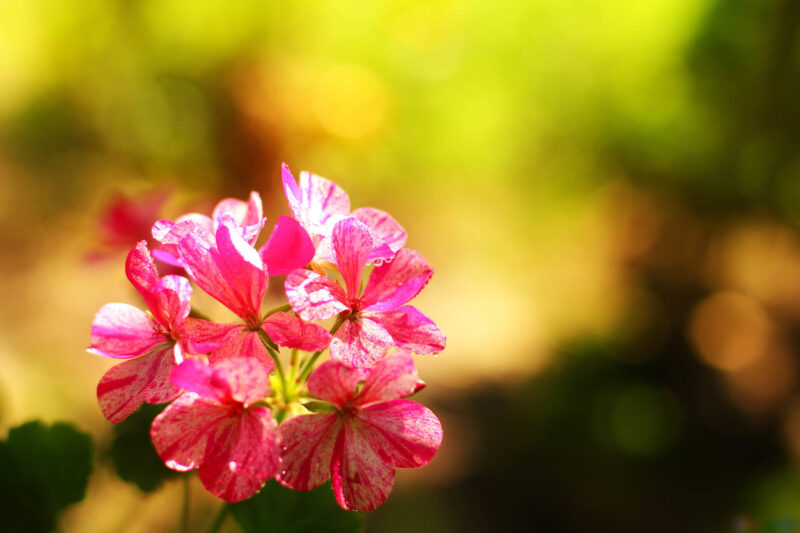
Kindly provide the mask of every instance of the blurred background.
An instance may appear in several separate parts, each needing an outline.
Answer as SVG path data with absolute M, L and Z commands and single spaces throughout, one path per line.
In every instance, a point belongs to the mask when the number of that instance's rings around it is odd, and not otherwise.
M 180 485 L 173 481 L 149 496 L 115 478 L 101 452 L 112 432 L 96 405 L 95 384 L 113 362 L 85 353 L 93 314 L 109 300 L 141 304 L 123 276 L 124 255 L 157 218 L 171 218 L 190 210 L 208 212 L 218 199 L 260 190 L 270 221 L 289 211 L 280 187 L 280 162 L 333 179 L 349 193 L 353 205 L 388 210 L 409 231 L 408 246 L 425 254 L 438 273 L 414 303 L 446 331 L 449 346 L 440 356 L 417 359 L 428 388 L 419 396 L 443 421 L 446 439 L 437 457 L 424 469 L 399 472 L 395 490 L 383 508 L 367 514 L 367 531 L 800 531 L 800 3 L 792 0 L 548 1 L 478 0 L 287 2 L 188 0 L 0 0 L 0 431 L 31 419 L 66 420 L 93 434 L 100 450 L 87 498 L 64 517 L 64 531 L 115 532 L 168 531 L 176 525 Z M 219 504 L 195 483 L 192 520 L 203 530 Z

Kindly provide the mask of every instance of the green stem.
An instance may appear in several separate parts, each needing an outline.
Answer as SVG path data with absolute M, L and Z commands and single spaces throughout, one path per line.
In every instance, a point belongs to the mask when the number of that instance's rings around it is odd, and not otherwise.
M 208 533 L 218 533 L 226 516 L 230 506 L 226 503 L 222 505 L 222 506 L 210 528 L 208 529 Z
M 181 517 L 181 527 L 180 531 L 183 533 L 188 533 L 189 507 L 189 473 L 182 475 L 183 481 L 183 501 Z
M 310 373 L 316 361 L 324 350 L 320 350 L 311 355 L 311 356 L 303 365 L 301 372 L 297 379 L 297 383 L 303 383 Z M 331 335 L 335 334 L 344 322 L 345 318 L 340 315 L 330 331 Z
M 271 357 L 275 363 L 276 367 L 283 389 L 284 399 L 288 401 L 287 394 L 287 383 L 281 363 L 277 353 L 272 348 L 269 343 L 271 341 L 264 330 L 260 329 L 258 331 L 260 339 Z
M 277 313 L 278 312 L 285 312 L 291 310 L 291 305 L 289 304 L 286 304 L 279 306 L 272 309 L 267 312 L 263 317 L 263 319 L 265 319 L 273 314 Z

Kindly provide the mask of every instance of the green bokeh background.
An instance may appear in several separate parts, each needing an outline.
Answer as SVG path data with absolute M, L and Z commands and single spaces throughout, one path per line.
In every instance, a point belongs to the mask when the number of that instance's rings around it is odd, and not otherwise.
M 93 387 L 112 362 L 84 353 L 93 313 L 107 301 L 138 303 L 121 272 L 127 245 L 111 244 L 101 221 L 114 198 L 168 194 L 161 217 L 210 208 L 218 198 L 261 191 L 270 221 L 288 211 L 279 184 L 280 162 L 333 179 L 347 190 L 354 205 L 389 210 L 409 231 L 408 245 L 427 257 L 438 272 L 415 303 L 448 334 L 448 349 L 438 357 L 418 357 L 420 372 L 429 385 L 420 398 L 442 417 L 446 439 L 437 459 L 421 470 L 400 472 L 394 493 L 382 508 L 367 515 L 367 531 L 792 531 L 800 527 L 800 383 L 800 3 L 791 0 L 623 1 L 415 1 L 5 0 L 0 2 L 0 384 L 0 426 L 4 430 L 30 419 L 67 420 L 90 430 L 103 446 L 112 436 L 96 405 Z M 66 531 L 166 531 L 177 523 L 176 482 L 147 498 L 113 477 L 101 460 L 86 500 L 63 517 Z M 193 521 L 206 523 L 218 503 L 193 489 Z

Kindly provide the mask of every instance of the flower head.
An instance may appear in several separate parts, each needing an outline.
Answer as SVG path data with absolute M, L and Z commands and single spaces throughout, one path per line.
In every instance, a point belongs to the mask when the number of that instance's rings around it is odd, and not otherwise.
M 113 423 L 119 422 L 131 414 L 143 403 L 167 403 L 181 392 L 169 382 L 169 375 L 174 365 L 182 360 L 184 352 L 196 353 L 217 348 L 219 344 L 195 339 L 195 332 L 203 329 L 206 321 L 188 318 L 192 289 L 187 278 L 173 275 L 160 277 L 145 242 L 143 241 L 133 247 L 126 260 L 126 275 L 144 299 L 150 315 L 131 305 L 120 303 L 113 303 L 103 306 L 96 315 L 92 327 L 89 353 L 126 360 L 110 369 L 102 378 L 97 388 L 98 399 L 104 415 Z
M 346 217 L 353 217 L 359 220 L 369 228 L 373 246 L 368 253 L 367 262 L 373 265 L 390 259 L 405 245 L 407 234 L 401 225 L 386 212 L 370 207 L 360 208 L 350 213 L 350 201 L 346 192 L 333 182 L 317 175 L 304 171 L 300 173 L 298 186 L 288 167 L 284 162 L 282 166 L 282 178 L 284 191 L 291 210 L 294 216 L 310 234 L 316 251 L 313 261 L 335 263 L 331 237 L 332 232 L 336 223 Z
M 188 391 L 172 403 L 154 420 L 151 430 L 152 440 L 159 455 L 168 467 L 180 471 L 188 471 L 196 468 L 203 485 L 216 496 L 230 502 L 240 501 L 254 494 L 278 470 L 279 458 L 275 422 L 268 408 L 252 405 L 267 396 L 269 390 L 267 369 L 255 358 L 232 358 L 208 365 L 197 359 L 186 360 L 172 371 L 171 380 L 174 385 Z
M 438 419 L 429 409 L 413 401 L 402 399 L 415 391 L 419 382 L 411 355 L 402 353 L 381 359 L 368 374 L 362 388 L 358 391 L 359 371 L 335 360 L 323 363 L 309 376 L 308 387 L 310 392 L 333 406 L 333 411 L 298 416 L 283 423 L 280 427 L 282 470 L 277 479 L 283 484 L 295 490 L 309 490 L 321 484 L 330 476 L 337 502 L 347 510 L 371 510 L 382 504 L 391 492 L 395 468 L 419 467 L 428 463 L 441 445 L 442 429 Z
M 331 340 L 330 348 L 332 356 L 356 367 L 369 368 L 393 346 L 417 353 L 435 353 L 445 348 L 445 336 L 433 321 L 413 306 L 404 305 L 419 293 L 434 273 L 422 255 L 410 249 L 401 249 L 392 261 L 375 267 L 362 294 L 360 290 L 364 272 L 373 243 L 371 232 L 361 221 L 351 217 L 337 221 L 332 233 L 332 244 L 336 262 L 345 284 L 344 289 L 331 279 L 309 270 L 296 269 L 287 276 L 285 283 L 287 297 L 295 312 L 304 320 L 320 320 L 341 312 L 344 322 Z

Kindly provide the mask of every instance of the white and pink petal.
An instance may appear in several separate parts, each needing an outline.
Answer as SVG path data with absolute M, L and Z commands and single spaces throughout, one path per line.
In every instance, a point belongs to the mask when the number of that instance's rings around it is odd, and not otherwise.
M 335 413 L 321 413 L 319 414 L 301 415 L 283 422 L 278 429 L 281 445 L 281 470 L 277 478 L 280 483 L 294 490 L 310 490 L 320 485 L 330 477 L 330 470 L 334 445 L 341 427 L 339 416 Z
M 157 327 L 153 320 L 145 313 L 137 308 L 127 304 L 119 303 L 111 303 L 103 306 L 96 315 L 93 322 L 91 332 L 91 343 L 87 351 L 93 354 L 116 358 L 128 358 L 142 355 L 168 339 L 157 331 Z
M 386 465 L 370 446 L 356 420 L 346 418 L 334 448 L 331 470 L 332 487 L 337 501 L 341 507 L 347 510 L 369 511 L 376 508 L 385 502 L 393 487 L 395 474 L 393 468 Z
M 380 313 L 368 313 L 374 320 L 380 323 L 391 336 L 395 346 L 413 353 L 428 354 L 441 352 L 446 347 L 446 337 L 434 321 L 412 306 L 408 305 L 389 311 Z
M 328 346 L 331 336 L 327 330 L 315 324 L 309 323 L 294 315 L 282 312 L 278 312 L 268 317 L 262 324 L 262 328 L 275 343 L 281 346 L 309 352 L 321 350 Z
M 432 411 L 416 402 L 400 399 L 371 405 L 361 410 L 356 418 L 360 426 L 360 433 L 383 462 L 389 466 L 407 468 L 419 467 L 428 463 L 434 456 L 441 445 L 443 434 L 441 424 Z
M 303 320 L 310 321 L 323 320 L 339 313 L 350 309 L 346 295 L 342 287 L 332 280 L 313 271 L 302 269 L 296 269 L 287 276 L 284 284 L 287 298 L 292 308 Z
M 375 362 L 385 356 L 387 352 L 394 344 L 392 337 L 386 329 L 379 323 L 371 318 L 363 317 L 352 320 L 345 320 L 331 340 L 329 347 L 332 357 L 354 367 L 369 368 L 373 366 Z

